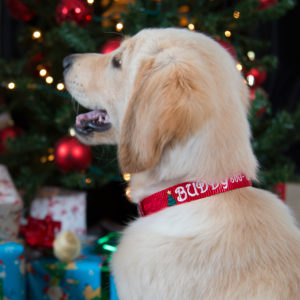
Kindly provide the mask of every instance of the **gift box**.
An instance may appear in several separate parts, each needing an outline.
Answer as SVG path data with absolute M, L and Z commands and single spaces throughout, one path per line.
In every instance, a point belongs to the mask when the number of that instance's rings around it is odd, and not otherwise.
M 94 252 L 94 246 L 89 246 L 87 247 L 83 247 L 82 255 L 77 259 L 72 262 L 68 263 L 59 262 L 57 259 L 51 257 L 34 260 L 27 264 L 28 290 L 28 299 L 33 300 L 38 300 L 42 299 L 47 300 L 68 299 L 85 300 L 110 300 L 103 294 L 102 275 L 103 258 Z M 117 300 L 117 298 L 109 298 L 112 300 Z
M 30 208 L 30 216 L 37 219 L 45 219 L 46 216 L 50 216 L 53 220 L 61 222 L 61 231 L 69 230 L 74 232 L 80 237 L 86 234 L 86 193 L 82 192 L 67 190 L 62 189 L 54 187 L 44 187 L 38 192 L 37 196 L 33 201 Z
M 13 242 L 4 242 L 0 244 L 0 299 L 15 300 L 25 300 L 26 298 L 25 266 L 24 251 L 24 247 L 20 244 Z
M 19 225 L 22 212 L 22 201 L 19 195 L 9 174 L 7 169 L 4 165 L 0 165 L 0 240 L 8 241 L 12 241 L 16 238 L 19 230 Z

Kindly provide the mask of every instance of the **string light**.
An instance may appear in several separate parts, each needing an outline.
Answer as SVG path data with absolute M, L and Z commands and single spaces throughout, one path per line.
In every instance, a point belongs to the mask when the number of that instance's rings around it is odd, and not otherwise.
M 123 174 L 123 179 L 128 182 L 129 180 L 130 182 L 131 176 L 129 173 L 124 173 L 126 174 Z
M 86 178 L 85 181 L 88 185 L 89 184 L 93 181 L 89 178 Z
M 255 77 L 251 74 L 246 77 L 248 85 L 250 86 L 254 86 L 255 82 Z
M 47 157 L 46 156 L 42 156 L 40 159 L 41 164 L 42 163 L 46 163 L 47 161 Z
M 241 63 L 237 63 L 236 66 L 236 67 L 238 71 L 242 71 L 243 67 Z
M 194 24 L 190 23 L 188 25 L 188 29 L 192 31 L 196 28 L 195 27 Z
M 46 83 L 50 84 L 53 83 L 53 79 L 54 80 L 52 76 L 47 76 L 45 80 L 46 82 Z
M 251 59 L 251 61 L 255 60 L 255 52 L 253 51 L 248 51 L 247 55 L 250 61 Z
M 55 157 L 53 156 L 55 155 L 51 154 L 48 156 L 48 161 L 53 161 Z
M 227 30 L 224 32 L 224 34 L 227 38 L 231 37 L 231 31 Z
M 234 11 L 233 16 L 236 20 L 237 19 L 240 17 L 240 12 L 238 11 Z
M 11 89 L 15 89 L 16 86 L 14 82 L 10 82 L 7 84 L 7 88 L 13 90 Z
M 74 128 L 72 126 L 69 130 L 69 135 L 71 136 L 75 136 L 76 134 L 76 132 Z
M 40 31 L 38 30 L 37 30 L 32 33 L 32 37 L 33 39 L 37 39 L 41 38 L 41 34 L 42 35 Z
M 124 27 L 123 23 L 120 22 L 116 24 L 116 29 L 117 31 L 121 31 Z
M 125 191 L 125 193 L 128 199 L 131 200 L 132 198 L 130 193 L 130 189 L 128 186 Z
M 57 90 L 62 91 L 64 88 L 64 84 L 62 83 L 58 83 L 56 86 Z
M 87 0 L 87 3 L 91 5 L 94 3 L 94 0 Z
M 42 77 L 46 76 L 47 72 L 47 70 L 43 68 L 43 69 L 40 70 L 39 73 L 41 77 Z

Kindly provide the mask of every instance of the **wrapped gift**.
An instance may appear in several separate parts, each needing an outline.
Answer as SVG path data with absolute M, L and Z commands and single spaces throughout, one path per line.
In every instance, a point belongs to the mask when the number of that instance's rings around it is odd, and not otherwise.
M 25 289 L 26 285 L 25 280 L 25 268 L 24 251 L 24 247 L 20 244 L 13 242 L 4 242 L 0 244 L 0 299 L 15 300 L 26 300 L 26 293 Z
M 69 230 L 75 232 L 78 236 L 82 236 L 86 234 L 86 193 L 82 192 L 67 190 L 62 189 L 53 187 L 45 187 L 40 190 L 37 196 L 33 201 L 31 205 L 30 212 L 30 216 L 37 219 L 45 219 L 46 216 L 50 216 L 55 221 L 61 222 L 61 231 Z
M 22 212 L 22 201 L 7 170 L 7 169 L 4 165 L 0 165 L 0 240 L 10 241 L 16 239 L 19 229 L 19 225 Z
M 52 257 L 36 259 L 27 264 L 28 290 L 28 299 L 33 300 L 38 300 L 42 299 L 47 300 L 68 299 L 85 300 L 94 300 L 101 299 L 101 274 L 102 258 L 93 251 L 94 247 L 83 247 L 83 253 L 79 258 L 72 262 L 68 263 L 63 263 Z

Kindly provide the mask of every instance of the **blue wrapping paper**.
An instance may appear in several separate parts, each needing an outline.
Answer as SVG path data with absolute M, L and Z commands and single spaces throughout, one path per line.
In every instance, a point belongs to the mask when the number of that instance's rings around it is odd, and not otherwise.
M 83 248 L 81 256 L 73 262 L 69 263 L 63 263 L 54 258 L 41 258 L 33 261 L 27 264 L 28 290 L 28 299 L 33 300 L 55 300 L 59 299 L 68 300 L 108 300 L 106 293 L 101 284 L 103 284 L 103 272 L 102 268 L 103 264 L 103 256 L 94 253 L 94 247 L 90 246 Z M 109 300 L 118 300 L 112 277 L 111 279 L 110 292 Z
M 13 242 L 0 242 L 0 299 L 13 300 L 23 300 L 27 299 L 26 296 L 25 266 L 24 251 L 24 247 L 20 244 Z

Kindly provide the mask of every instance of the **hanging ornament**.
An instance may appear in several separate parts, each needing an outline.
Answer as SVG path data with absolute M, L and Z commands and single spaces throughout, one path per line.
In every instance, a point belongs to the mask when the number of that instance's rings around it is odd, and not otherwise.
M 84 0 L 63 0 L 58 4 L 56 12 L 56 19 L 58 24 L 60 24 L 65 21 L 70 21 L 82 26 L 86 25 L 90 22 L 92 18 L 92 14 L 91 9 Z
M 11 127 L 7 127 L 1 130 L 0 131 L 0 153 L 6 153 L 8 149 L 7 150 L 6 144 L 9 139 L 14 139 L 20 135 L 23 131 L 22 129 L 16 126 L 9 126 Z
M 35 15 L 34 11 L 33 11 L 25 5 L 22 1 L 18 0 L 6 0 L 7 9 L 11 16 L 16 19 L 22 21 L 30 21 Z
M 259 7 L 258 5 L 258 10 L 263 10 L 271 6 L 273 6 L 277 4 L 278 2 L 278 0 L 261 0 L 259 1 L 260 3 Z
M 266 79 L 266 71 L 265 71 L 261 69 L 256 68 L 252 68 L 247 72 L 246 77 L 247 82 L 250 87 L 256 87 L 262 84 Z
M 100 53 L 105 54 L 107 54 L 113 51 L 119 47 L 121 43 L 122 39 L 120 38 L 113 38 L 113 39 L 106 41 L 103 45 L 100 51 Z
M 236 60 L 237 60 L 237 54 L 236 50 L 233 45 L 229 42 L 224 40 L 216 40 L 222 47 L 226 49 L 231 56 Z
M 55 161 L 56 164 L 60 170 L 65 171 L 75 170 L 78 171 L 86 170 L 90 166 L 92 159 L 92 152 L 90 147 L 81 143 L 75 137 L 67 136 L 62 138 L 56 143 L 54 151 Z

